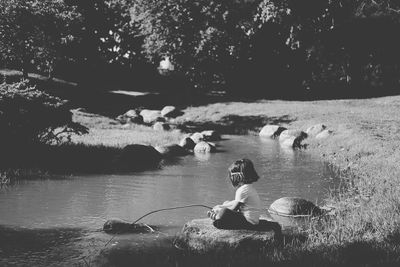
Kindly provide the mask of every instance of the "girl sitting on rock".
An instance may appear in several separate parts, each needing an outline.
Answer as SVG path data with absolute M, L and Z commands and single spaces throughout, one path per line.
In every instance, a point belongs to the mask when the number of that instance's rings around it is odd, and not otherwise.
M 252 162 L 248 159 L 241 159 L 233 163 L 228 169 L 229 173 L 228 176 L 233 186 L 236 190 L 235 199 L 231 201 L 226 201 L 221 205 L 217 205 L 210 211 L 207 214 L 213 221 L 214 226 L 220 229 L 248 229 L 258 225 L 261 211 L 261 204 L 259 196 L 253 185 L 259 178 L 255 170 Z

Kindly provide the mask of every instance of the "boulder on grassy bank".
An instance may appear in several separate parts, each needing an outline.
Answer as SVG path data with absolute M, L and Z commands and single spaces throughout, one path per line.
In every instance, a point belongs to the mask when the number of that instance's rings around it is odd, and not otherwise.
M 197 219 L 186 223 L 182 230 L 178 235 L 175 241 L 175 245 L 183 249 L 198 253 L 204 253 L 211 252 L 215 253 L 222 252 L 244 252 L 249 253 L 253 252 L 257 254 L 261 251 L 272 250 L 282 242 L 280 227 L 277 223 L 265 221 L 261 220 L 258 226 L 251 230 L 221 230 L 213 226 L 212 220 L 207 218 L 208 219 Z
M 286 130 L 286 128 L 276 125 L 265 125 L 261 130 L 259 134 L 259 136 L 263 137 L 274 138 L 272 139 L 279 137 L 282 132 Z
M 200 141 L 194 148 L 194 152 L 197 153 L 208 153 L 215 152 L 216 150 L 215 146 L 212 144 L 204 141 Z
M 302 146 L 302 141 L 306 139 L 307 138 L 307 134 L 305 132 L 296 130 L 285 130 L 280 134 L 279 139 L 280 144 L 284 147 L 299 148 L 303 147 Z
M 177 107 L 171 106 L 165 106 L 161 111 L 161 116 L 168 118 L 175 118 L 183 113 L 176 108 Z
M 141 111 L 140 114 L 143 118 L 143 120 L 145 123 L 149 123 L 149 124 L 157 122 L 165 122 L 165 118 L 161 116 L 161 111 L 157 110 L 151 110 L 145 109 Z
M 321 132 L 314 137 L 317 139 L 325 139 L 332 135 L 333 133 L 333 131 L 331 130 L 325 130 Z
M 134 123 L 139 124 L 143 123 L 143 118 L 137 111 L 132 109 L 133 110 L 130 110 L 125 113 L 124 114 L 117 117 L 116 120 L 122 123 L 123 124 L 130 123 Z
M 323 124 L 316 124 L 318 125 L 314 125 L 308 128 L 305 132 L 308 136 L 313 137 L 324 131 L 327 127 Z
M 195 143 L 190 137 L 186 137 L 184 138 L 180 141 L 179 146 L 180 146 L 188 150 L 193 150 L 196 144 Z
M 321 209 L 311 202 L 307 200 L 301 198 L 291 197 L 283 197 L 273 202 L 268 209 L 269 213 L 284 216 L 308 216 L 306 215 L 315 216 L 319 215 L 322 213 Z
M 171 129 L 169 125 L 169 124 L 161 122 L 157 122 L 153 125 L 153 129 L 157 131 L 167 131 Z
M 129 145 L 124 147 L 120 153 L 115 161 L 116 168 L 119 170 L 134 170 L 132 171 L 144 170 L 148 168 L 156 167 L 162 159 L 162 156 L 154 147 L 145 145 L 138 144 Z
M 177 157 L 182 156 L 189 154 L 189 152 L 184 148 L 178 145 L 172 144 L 174 145 L 170 145 L 158 146 L 154 148 L 165 158 Z

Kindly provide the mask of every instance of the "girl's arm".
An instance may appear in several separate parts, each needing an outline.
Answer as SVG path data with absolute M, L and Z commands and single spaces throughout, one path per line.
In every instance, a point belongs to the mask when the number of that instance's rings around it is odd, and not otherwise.
M 233 201 L 225 201 L 222 205 L 218 205 L 213 208 L 216 209 L 227 208 L 231 210 L 235 210 L 240 206 L 240 202 L 236 200 L 231 200 Z

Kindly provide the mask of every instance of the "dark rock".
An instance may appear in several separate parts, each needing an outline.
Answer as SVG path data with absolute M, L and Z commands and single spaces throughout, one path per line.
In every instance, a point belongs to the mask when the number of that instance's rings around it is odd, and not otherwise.
M 132 144 L 134 145 L 129 145 L 123 148 L 120 154 L 116 160 L 116 167 L 121 170 L 143 170 L 148 168 L 155 167 L 158 165 L 162 158 L 162 156 L 154 147 L 150 146 L 137 144 Z
M 211 219 L 197 219 L 186 223 L 181 232 L 175 241 L 175 245 L 179 247 L 193 252 L 202 253 L 212 252 L 214 253 L 231 251 L 232 252 L 252 252 L 257 253 L 261 251 L 271 250 L 282 243 L 282 237 L 280 227 L 277 223 L 261 220 L 259 225 L 250 230 L 221 230 L 213 226 Z
M 179 146 L 180 146 L 188 150 L 193 150 L 196 144 L 195 143 L 191 138 L 187 137 L 186 137 L 184 138 L 183 138 L 179 144 Z
M 107 233 L 113 234 L 134 233 L 144 233 L 153 232 L 153 227 L 143 224 L 139 223 L 137 224 L 133 224 L 130 222 L 125 221 L 118 219 L 112 219 L 107 221 L 106 221 L 103 226 L 103 230 Z
M 216 149 L 215 146 L 207 142 L 201 141 L 194 147 L 194 152 L 197 153 L 206 153 L 215 152 Z
M 178 145 L 166 145 L 164 146 L 158 146 L 154 148 L 165 158 L 174 157 L 184 156 L 188 154 L 188 151 L 184 148 Z
M 300 148 L 302 147 L 302 141 L 304 141 L 307 137 L 308 135 L 302 131 L 294 130 L 285 130 L 280 134 L 279 139 L 280 144 L 285 147 Z
M 265 125 L 260 132 L 259 135 L 260 136 L 262 137 L 275 138 L 279 137 L 282 132 L 286 130 L 286 128 L 275 125 Z
M 208 141 L 216 141 L 221 140 L 221 136 L 220 135 L 217 131 L 213 130 L 207 130 L 200 133 L 203 135 L 203 140 Z
M 268 210 L 271 214 L 275 214 L 283 216 L 287 216 L 310 215 L 314 216 L 319 215 L 322 213 L 320 208 L 315 205 L 311 202 L 307 200 L 299 198 L 293 197 L 283 197 L 273 202 L 270 206 Z
M 310 127 L 306 130 L 306 134 L 313 137 L 317 135 L 326 129 L 326 126 L 322 124 L 316 124 L 318 125 L 314 125 Z

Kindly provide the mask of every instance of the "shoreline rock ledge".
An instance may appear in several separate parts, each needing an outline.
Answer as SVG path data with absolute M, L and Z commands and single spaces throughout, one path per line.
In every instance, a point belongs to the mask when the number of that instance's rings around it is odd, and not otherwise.
M 282 241 L 282 234 L 279 225 L 277 229 L 275 223 L 266 221 L 260 221 L 260 225 L 259 229 L 249 230 L 221 230 L 213 226 L 212 220 L 207 218 L 208 219 L 195 219 L 185 224 L 182 230 L 177 236 L 174 242 L 177 247 L 196 253 L 206 253 L 210 252 L 214 253 L 223 252 L 247 252 L 245 253 L 264 251 L 273 249 L 280 245 Z

